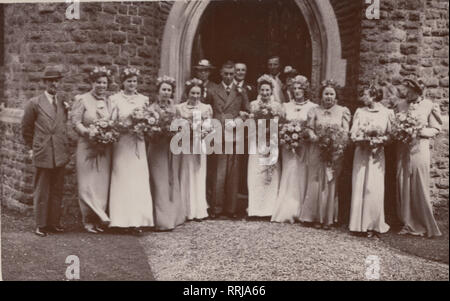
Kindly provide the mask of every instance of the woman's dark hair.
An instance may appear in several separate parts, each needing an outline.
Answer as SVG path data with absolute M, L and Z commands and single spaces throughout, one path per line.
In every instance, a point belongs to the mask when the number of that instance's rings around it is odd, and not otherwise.
M 381 87 L 371 86 L 367 88 L 369 91 L 369 96 L 373 98 L 375 102 L 378 102 L 382 100 L 384 95 L 383 90 Z
M 323 81 L 319 90 L 319 97 L 322 98 L 323 93 L 326 88 L 333 88 L 336 94 L 336 100 L 339 100 L 340 98 L 340 86 L 333 80 L 325 80 L 327 81 Z
M 112 81 L 112 80 L 110 72 L 102 70 L 100 70 L 100 71 L 96 69 L 95 71 L 90 72 L 89 77 L 89 81 L 91 84 L 95 82 L 100 78 L 102 77 L 106 77 L 108 82 L 108 86 Z
M 172 93 L 171 98 L 173 98 L 175 91 L 176 85 L 174 81 L 168 80 L 163 80 L 165 79 L 159 80 L 158 78 L 157 85 L 157 93 L 159 94 L 160 89 L 163 84 L 167 84 L 171 86 L 172 88 Z
M 183 95 L 183 102 L 188 100 L 189 96 L 189 93 L 193 87 L 198 87 L 201 89 L 201 93 L 200 94 L 202 99 L 204 98 L 205 86 L 204 88 L 203 83 L 200 79 L 194 78 L 190 80 L 189 80 L 185 83 L 185 87 Z
M 265 74 L 258 78 L 257 83 L 257 90 L 259 91 L 260 89 L 263 84 L 266 84 L 270 85 L 272 92 L 274 89 L 274 81 L 269 75 Z

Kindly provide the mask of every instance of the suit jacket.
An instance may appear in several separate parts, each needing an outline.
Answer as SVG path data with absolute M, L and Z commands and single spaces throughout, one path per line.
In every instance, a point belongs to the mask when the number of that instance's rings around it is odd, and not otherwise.
M 250 110 L 248 96 L 245 88 L 240 93 L 234 84 L 233 85 L 229 95 L 227 95 L 226 91 L 222 83 L 218 84 L 210 91 L 211 95 L 214 118 L 220 120 L 223 124 L 225 119 L 229 119 L 236 118 L 239 114 L 240 111 L 244 111 L 248 112 Z
M 244 81 L 244 83 L 242 85 L 243 88 L 245 88 L 249 102 L 256 100 L 257 96 L 257 92 L 256 88 L 252 85 L 251 86 L 248 82 Z
M 58 96 L 56 99 L 57 110 L 51 105 L 44 93 L 36 97 L 31 98 L 25 107 L 24 114 L 22 121 L 22 133 L 25 143 L 28 147 L 33 149 L 34 161 L 34 166 L 42 168 L 52 168 L 64 166 L 69 160 L 69 154 L 67 132 L 67 111 L 62 100 Z
M 205 94 L 203 103 L 212 105 L 213 99 L 212 101 L 211 91 L 215 88 L 217 84 L 209 80 L 205 87 Z

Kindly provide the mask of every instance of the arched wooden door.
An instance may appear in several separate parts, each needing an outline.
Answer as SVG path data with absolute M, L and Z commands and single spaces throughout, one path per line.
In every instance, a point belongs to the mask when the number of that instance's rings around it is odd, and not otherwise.
M 308 29 L 300 9 L 293 0 L 248 0 L 244 1 L 211 1 L 202 16 L 194 39 L 191 62 L 194 66 L 201 58 L 206 58 L 219 68 L 226 60 L 241 61 L 248 64 L 248 80 L 254 83 L 260 74 L 265 72 L 267 57 L 274 54 L 280 55 L 283 65 L 290 65 L 297 69 L 302 74 L 310 78 L 312 57 L 311 40 Z M 220 81 L 219 71 L 212 74 L 212 80 Z

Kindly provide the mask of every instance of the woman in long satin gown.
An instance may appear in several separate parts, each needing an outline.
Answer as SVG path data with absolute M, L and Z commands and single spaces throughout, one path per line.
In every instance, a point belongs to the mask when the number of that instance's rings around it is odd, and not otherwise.
M 179 170 L 180 157 L 173 155 L 170 149 L 170 143 L 171 137 L 160 137 L 154 141 L 149 141 L 147 148 L 150 177 L 151 190 L 154 207 L 155 229 L 159 231 L 168 231 L 183 223 L 186 219 L 185 206 L 180 195 Z M 157 85 L 158 95 L 150 107 L 151 109 L 159 114 L 160 118 L 165 118 L 169 116 L 175 117 L 175 107 L 172 100 L 175 88 L 175 79 L 165 76 L 157 79 Z
M 180 194 L 185 208 L 185 215 L 188 220 L 200 221 L 208 217 L 208 206 L 206 196 L 206 154 L 202 153 L 198 154 L 192 153 L 183 153 L 179 155 L 180 161 L 179 179 L 181 188 Z M 213 111 L 211 105 L 202 103 L 201 100 L 204 93 L 204 88 L 201 81 L 197 79 L 193 79 L 187 82 L 185 89 L 185 93 L 187 97 L 187 101 L 176 105 L 176 117 L 192 120 L 194 112 L 200 113 L 202 119 L 212 118 Z M 193 151 L 192 146 L 190 151 Z
M 89 127 L 95 120 L 99 119 L 110 120 L 113 108 L 110 100 L 106 94 L 110 73 L 104 66 L 93 70 L 90 74 L 90 78 L 92 89 L 87 93 L 75 96 L 75 100 L 71 112 L 71 121 L 75 130 L 79 135 L 76 153 L 76 165 L 79 199 L 79 203 L 83 224 L 86 231 L 92 233 L 103 232 L 103 225 L 108 224 L 110 220 L 107 214 L 108 197 L 110 184 L 111 158 L 111 151 L 109 147 L 104 154 L 93 159 L 89 149 Z
M 315 228 L 322 228 L 327 230 L 337 221 L 339 201 L 337 191 L 337 179 L 342 168 L 342 156 L 334 160 L 334 168 L 333 170 L 321 159 L 319 145 L 313 142 L 308 160 L 308 171 L 306 194 L 300 215 L 300 222 L 314 223 Z M 317 137 L 314 132 L 319 126 L 339 126 L 344 131 L 348 133 L 351 119 L 351 114 L 347 107 L 337 105 L 337 86 L 334 81 L 330 80 L 322 84 L 320 94 L 322 97 L 320 106 L 312 109 L 308 112 L 307 125 L 311 130 L 310 134 L 312 141 L 317 141 Z
M 294 153 L 286 148 L 282 146 L 281 160 L 282 162 L 280 186 L 274 212 L 271 219 L 272 222 L 286 222 L 293 223 L 298 220 L 305 195 L 308 171 L 308 166 L 307 166 L 310 143 L 306 140 L 301 142 L 300 148 Z M 308 111 L 318 106 L 309 100 L 307 92 L 309 88 L 309 83 L 306 77 L 300 76 L 295 76 L 291 81 L 289 86 L 293 101 L 283 104 L 286 115 L 286 119 L 290 121 L 294 120 L 302 122 L 306 122 Z
M 350 215 L 349 230 L 353 232 L 367 233 L 367 237 L 371 237 L 375 234 L 387 232 L 390 227 L 385 221 L 384 203 L 385 189 L 385 155 L 383 146 L 379 146 L 378 149 L 372 150 L 365 142 L 359 143 L 361 129 L 378 132 L 378 135 L 388 137 L 391 130 L 392 121 L 394 117 L 393 111 L 385 107 L 380 102 L 383 97 L 382 90 L 372 87 L 365 90 L 361 98 L 364 106 L 357 109 L 354 115 L 352 128 L 350 132 L 352 140 L 356 143 L 355 153 L 353 162 L 352 183 L 352 194 Z
M 149 227 L 154 226 L 153 215 L 153 205 L 151 193 L 148 167 L 147 154 L 143 137 L 138 138 L 133 134 L 127 133 L 121 135 L 120 139 L 113 147 L 111 182 L 110 195 L 110 227 L 129 228 L 137 234 L 142 233 L 141 227 Z M 122 122 L 127 123 L 134 109 L 145 106 L 149 102 L 149 98 L 137 92 L 137 78 L 139 74 L 135 69 L 129 69 L 127 68 L 122 71 L 121 78 L 123 90 L 111 96 L 111 100 L 116 108 L 117 114 L 117 119 Z
M 416 81 L 409 79 L 403 83 L 406 89 L 406 99 L 399 102 L 396 107 L 397 112 L 407 112 L 418 119 L 423 126 L 419 137 L 411 144 L 397 143 L 397 183 L 398 213 L 403 226 L 399 234 L 407 234 L 430 237 L 442 235 L 433 214 L 433 210 L 430 193 L 430 166 L 431 162 L 430 151 L 430 139 L 436 136 L 440 131 L 442 127 L 441 115 L 439 105 L 423 97 L 423 86 Z

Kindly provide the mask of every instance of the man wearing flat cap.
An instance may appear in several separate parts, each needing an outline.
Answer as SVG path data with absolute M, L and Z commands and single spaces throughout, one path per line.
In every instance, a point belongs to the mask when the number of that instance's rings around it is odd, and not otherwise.
M 215 83 L 209 80 L 210 75 L 212 70 L 216 68 L 215 67 L 211 65 L 209 61 L 207 59 L 203 59 L 198 62 L 198 63 L 194 68 L 196 76 L 198 79 L 202 80 L 204 88 L 204 93 L 203 102 L 207 104 L 212 104 L 212 101 L 210 92 L 216 85 Z
M 57 232 L 63 232 L 60 223 L 62 204 L 64 178 L 65 166 L 69 160 L 68 142 L 66 125 L 67 119 L 67 110 L 61 98 L 57 96 L 58 85 L 63 76 L 60 68 L 54 66 L 45 68 L 42 79 L 47 89 L 40 95 L 30 99 L 25 107 L 22 122 L 22 133 L 25 143 L 29 149 L 29 155 L 32 160 L 35 167 L 33 200 L 36 226 L 34 234 L 43 237 L 47 235 L 48 231 Z

